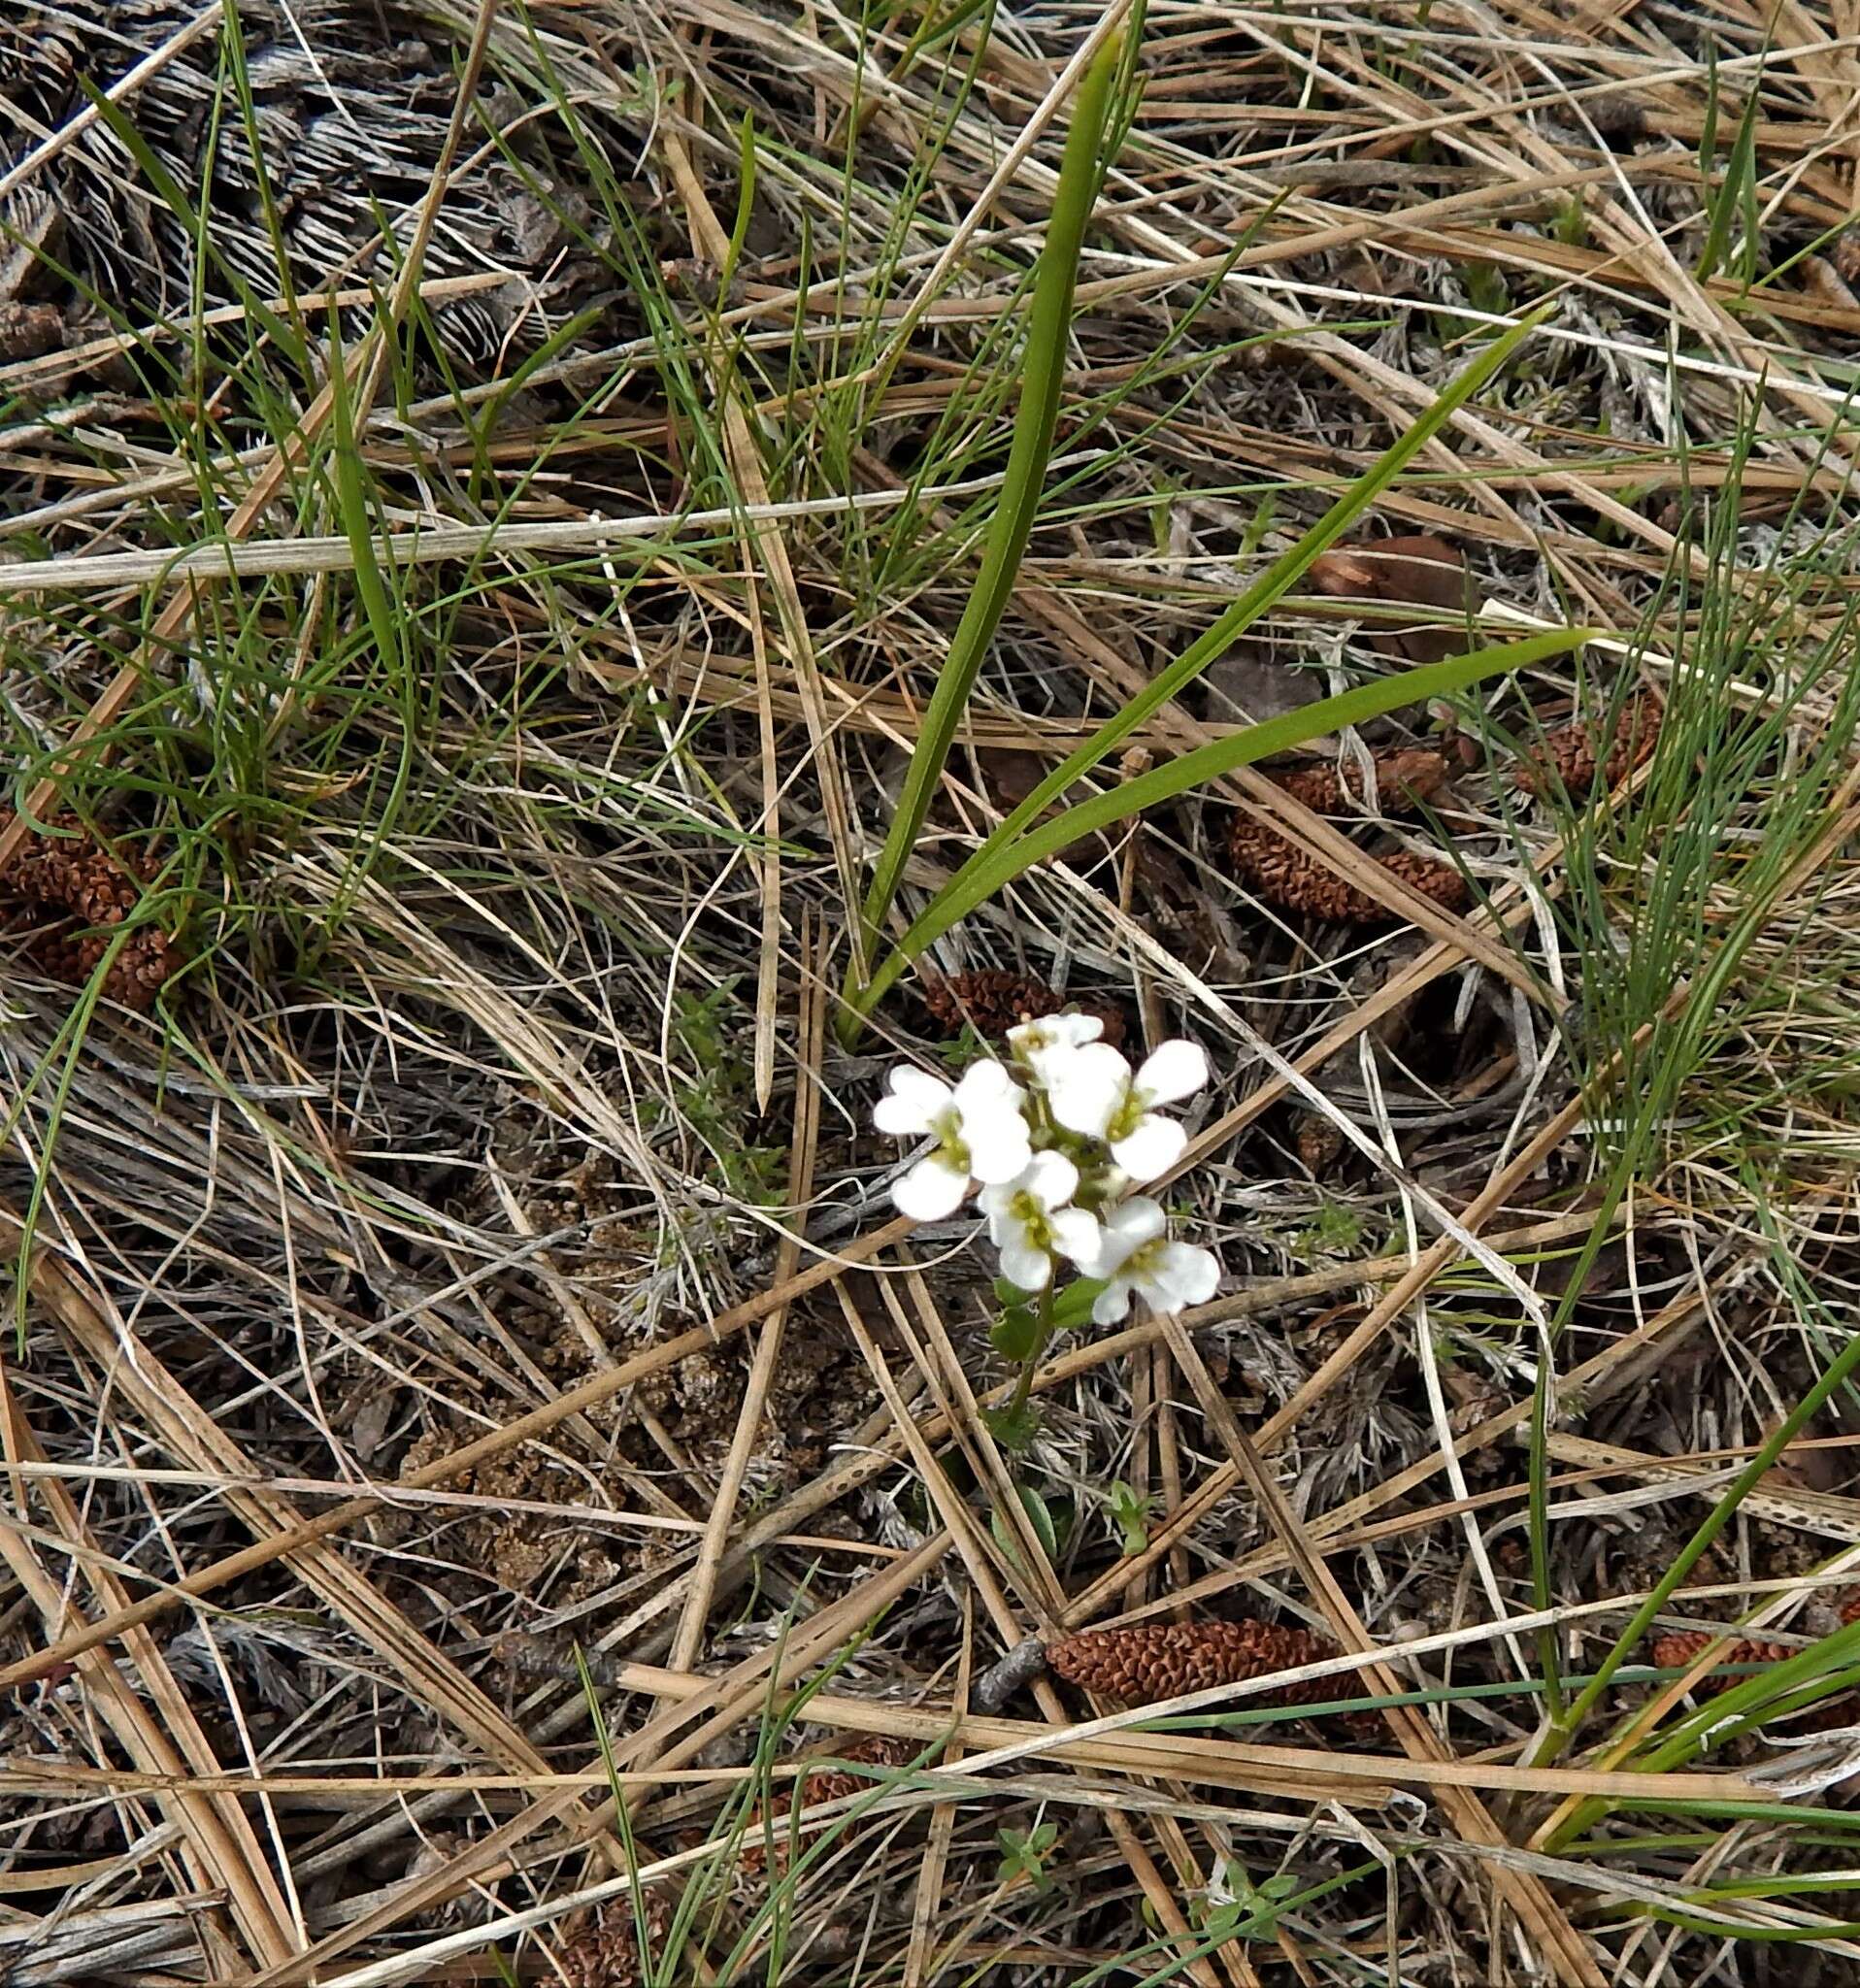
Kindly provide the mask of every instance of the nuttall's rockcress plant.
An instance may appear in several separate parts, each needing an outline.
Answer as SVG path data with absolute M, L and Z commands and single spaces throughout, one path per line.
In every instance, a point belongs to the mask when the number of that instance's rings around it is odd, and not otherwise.
M 1060 1319 L 1060 1266 L 1069 1264 L 1080 1281 L 1071 1288 L 1100 1325 L 1123 1319 L 1135 1296 L 1155 1309 L 1175 1310 L 1212 1298 L 1221 1274 L 1213 1252 L 1171 1238 L 1168 1216 L 1157 1200 L 1130 1191 L 1165 1174 L 1186 1148 L 1186 1130 L 1159 1109 L 1190 1098 L 1210 1080 L 1206 1053 L 1186 1040 L 1166 1041 L 1135 1070 L 1120 1051 L 1099 1040 L 1104 1024 L 1095 1016 L 1062 1013 L 1023 1023 L 1007 1034 L 1010 1060 L 979 1059 L 953 1085 L 909 1065 L 894 1069 L 873 1116 L 880 1132 L 933 1142 L 891 1188 L 898 1210 L 918 1222 L 947 1217 L 979 1183 L 978 1206 L 1000 1262 L 996 1290 L 1005 1308 L 992 1332 L 997 1347 L 1022 1363 L 1014 1396 L 994 1425 L 1003 1440 L 1016 1443 L 1032 1432 L 1027 1400 L 1035 1364 Z

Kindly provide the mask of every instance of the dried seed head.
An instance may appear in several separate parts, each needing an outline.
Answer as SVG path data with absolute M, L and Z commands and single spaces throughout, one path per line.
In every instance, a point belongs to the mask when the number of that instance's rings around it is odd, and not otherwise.
M 1018 1023 L 1054 1014 L 1069 1006 L 1100 1019 L 1104 1025 L 1103 1040 L 1117 1047 L 1126 1036 L 1123 1011 L 1109 1001 L 1070 1001 L 1038 977 L 989 968 L 943 977 L 925 977 L 920 996 L 933 1017 L 953 1037 L 968 1023 L 985 1040 L 998 1041 Z
M 847 1745 L 833 1748 L 836 1759 L 891 1769 L 905 1767 L 920 1750 L 907 1740 L 885 1735 L 868 1735 Z M 873 1779 L 839 1768 L 823 1768 L 804 1775 L 800 1806 L 806 1808 L 847 1798 L 873 1788 Z M 764 1812 L 759 1806 L 747 1818 L 739 1856 L 742 1869 L 752 1872 L 762 1869 L 765 1848 Z M 772 1825 L 777 1840 L 777 1864 L 784 1861 L 788 1807 L 785 1794 L 777 1804 Z
M 1590 722 L 1575 723 L 1545 734 L 1541 753 L 1519 765 L 1514 778 L 1521 791 L 1544 795 L 1555 791 L 1555 780 L 1574 797 L 1586 794 L 1594 784 L 1599 770 L 1611 790 L 1650 757 L 1657 741 L 1663 710 L 1657 699 L 1640 693 L 1624 706 L 1612 728 Z
M 1244 812 L 1235 816 L 1229 849 L 1236 878 L 1271 906 L 1333 922 L 1370 926 L 1397 921 L 1401 914 L 1337 875 L 1329 866 L 1255 817 Z M 1456 869 L 1402 850 L 1375 858 L 1381 867 L 1451 912 L 1462 909 L 1467 899 L 1465 880 Z
M 1245 1619 L 1236 1622 L 1148 1623 L 1078 1634 L 1049 1645 L 1046 1658 L 1053 1673 L 1079 1688 L 1122 1705 L 1140 1706 L 1228 1683 L 1243 1682 L 1338 1657 L 1338 1646 L 1300 1628 Z M 1348 1680 L 1325 1678 L 1292 1685 L 1260 1697 L 1256 1702 L 1267 1706 L 1293 1706 L 1323 1702 L 1348 1694 Z
M 30 834 L 0 875 L 0 930 L 23 936 L 28 954 L 47 977 L 82 985 L 110 948 L 109 928 L 120 924 L 140 900 L 140 885 L 155 875 L 156 861 L 145 852 L 125 860 L 104 847 L 68 813 L 49 824 L 57 834 Z M 109 970 L 103 989 L 106 998 L 144 1012 L 151 1006 L 159 988 L 183 963 L 170 936 L 149 925 L 129 935 Z M 12 824 L 13 812 L 0 809 L 0 832 Z

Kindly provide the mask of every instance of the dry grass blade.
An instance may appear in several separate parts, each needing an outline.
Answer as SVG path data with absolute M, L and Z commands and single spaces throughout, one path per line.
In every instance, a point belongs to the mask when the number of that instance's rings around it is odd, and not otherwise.
M 45 1983 L 602 1978 L 867 1983 L 1184 1977 L 1210 1988 L 1430 1980 L 1823 1981 L 1851 1964 L 1838 1878 L 1860 1847 L 1841 1786 L 1860 1474 L 1828 1372 L 1860 1326 L 1860 607 L 1852 10 L 1462 0 L 1283 10 L 444 0 L 61 0 L 0 12 L 0 1246 L 20 1268 L 5 1383 L 5 1973 Z M 1187 1036 L 1212 1068 L 1157 1199 L 1223 1272 L 1211 1304 L 1090 1328 L 1074 1297 L 1017 1415 L 991 1257 L 971 1210 L 917 1230 L 888 1217 L 909 1154 L 873 1125 L 891 1065 L 951 1077 L 1026 1012 L 1099 1015 L 1133 1058 Z M 1023 804 L 1268 576 L 1441 394 L 1523 318 L 1537 326 L 1321 557 L 1076 783 L 1090 824 L 949 924 L 845 1048 L 831 989 L 971 597 L 1000 606 L 895 892 L 907 931 Z M 984 586 L 1029 315 L 1078 96 L 1116 37 L 1128 57 L 1079 251 L 1049 459 L 1011 587 Z M 1036 1662 L 1081 1628 L 1239 1652 L 1214 1689 L 1113 1708 Z M 1360 724 L 1200 788 L 1171 783 L 1185 757 L 1354 690 Z M 1524 642 L 1509 679 L 1416 679 L 1433 657 Z M 799 1796 L 797 1836 L 758 1862 L 743 1830 Z M 1686 1687 L 1726 1639 L 1763 1666 Z

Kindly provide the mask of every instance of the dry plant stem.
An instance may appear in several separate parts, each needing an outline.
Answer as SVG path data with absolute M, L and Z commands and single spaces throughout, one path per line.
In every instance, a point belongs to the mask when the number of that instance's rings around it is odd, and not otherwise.
M 287 1501 L 271 1492 L 232 1492 L 224 1501 L 235 1516 L 264 1543 L 281 1543 L 288 1550 L 293 1571 L 333 1614 L 351 1625 L 362 1640 L 387 1655 L 398 1674 L 420 1693 L 436 1717 L 447 1721 L 470 1742 L 524 1772 L 542 1769 L 545 1759 L 473 1682 L 341 1553 L 320 1539 L 305 1540 L 314 1530 Z M 67 1280 L 53 1295 L 53 1310 L 64 1332 L 123 1397 L 133 1402 L 167 1449 L 245 1478 L 255 1474 L 247 1456 L 210 1414 L 206 1414 L 147 1346 L 124 1354 L 125 1331 L 120 1317 L 90 1303 Z M 599 1829 L 590 1829 L 593 1849 L 614 1870 L 626 1869 L 624 1846 Z M 101 1591 L 123 1614 L 113 1581 Z
M 31 1656 L 0 1669 L 0 1690 L 13 1689 L 50 1673 L 78 1654 L 282 1557 L 304 1543 L 331 1536 L 392 1505 L 398 1493 L 430 1489 L 548 1432 L 624 1388 L 780 1309 L 907 1235 L 912 1225 L 901 1219 L 851 1242 L 778 1288 L 595 1377 L 507 1426 L 411 1473 L 389 1492 L 353 1499 L 282 1540 L 257 1542 L 112 1614 Z M 1262 1292 L 1221 1300 L 1196 1316 L 1214 1323 L 1410 1271 L 1412 1262 L 1405 1254 L 1279 1281 Z M 1082 1346 L 1055 1361 L 1038 1377 L 1040 1387 L 1054 1387 L 1107 1360 L 1160 1342 L 1161 1328 L 1146 1325 Z M 798 1510 L 815 1509 L 889 1463 L 889 1456 L 846 1467 L 814 1500 L 790 1498 L 751 1531 L 745 1547 L 766 1546 L 786 1531 Z M 55 1309 L 65 1300 L 70 1278 L 40 1244 L 29 1271 L 38 1298 Z M 1500 1247 L 1527 1247 L 1578 1234 L 1587 1218 L 1566 1218 L 1499 1237 Z M 21 1232 L 17 1214 L 0 1208 L 0 1239 L 16 1243 Z M 216 1481 L 258 1488 L 268 1480 L 215 1474 Z M 933 1441 L 948 1432 L 946 1420 L 934 1417 L 922 1427 Z M 1069 1609 L 1069 1625 L 1091 1617 Z
M 864 972 L 858 921 L 851 914 L 858 902 L 858 872 L 853 824 L 838 749 L 828 723 L 820 676 L 788 552 L 779 525 L 744 522 L 746 557 L 759 557 L 771 589 L 804 713 L 844 901 L 856 971 Z M 756 1087 L 759 1106 L 766 1107 L 773 1078 L 774 977 L 779 960 L 780 905 L 779 799 L 781 782 L 776 764 L 766 638 L 751 580 L 749 600 L 763 751 L 764 928 L 757 1005 Z M 719 352 L 714 360 L 732 478 L 746 514 L 769 508 L 770 495 L 761 458 L 730 362 Z M 661 145 L 687 214 L 694 247 L 720 267 L 728 258 L 730 240 L 712 208 L 681 133 L 669 124 L 661 131 Z
M 913 1452 L 913 1461 L 949 1537 L 955 1541 L 971 1577 L 1006 1646 L 1013 1647 L 1025 1639 L 1025 1627 L 1016 1617 L 999 1579 L 978 1521 L 950 1485 L 947 1475 L 911 1418 L 885 1358 L 874 1341 L 857 1307 L 843 1286 L 836 1287 L 847 1323 L 890 1408 L 895 1424 Z M 1165 1927 L 1186 1942 L 1193 1937 L 1171 1893 L 1128 1819 L 1112 1811 L 1108 1817 L 1119 1849 Z M 1031 1554 L 1032 1583 L 1057 1594 L 1057 1584 L 1037 1541 L 1033 1541 L 1023 1516 L 1018 1532 L 1022 1551 Z M 1035 1697 L 1049 1726 L 1064 1727 L 1069 1721 L 1052 1684 L 1043 1677 L 1035 1681 Z M 1191 1964 L 1192 1976 L 1208 1988 L 1217 1988 L 1215 1973 L 1205 1960 Z
M 1544 1769 L 1480 1758 L 1430 1762 L 1287 1744 L 1232 1740 L 1207 1734 L 1146 1731 L 1142 1721 L 1167 1715 L 1157 1707 L 1136 1708 L 1085 1723 L 1062 1719 L 1058 1725 L 997 1714 L 961 1714 L 942 1704 L 909 1706 L 825 1691 L 809 1699 L 809 1719 L 842 1732 L 906 1739 L 921 1745 L 953 1737 L 966 1751 L 949 1777 L 971 1774 L 985 1752 L 994 1767 L 1047 1758 L 1095 1770 L 1168 1776 L 1198 1785 L 1296 1799 L 1384 1804 L 1397 1787 L 1461 1786 L 1500 1795 L 1594 1796 L 1617 1800 L 1762 1800 L 1763 1783 L 1726 1770 L 1686 1770 L 1670 1773 L 1598 1771 L 1577 1766 Z M 414 1772 L 388 1777 L 232 1772 L 168 1774 L 37 1762 L 7 1770 L 0 1786 L 10 1791 L 88 1792 L 111 1789 L 152 1795 L 183 1788 L 204 1795 L 328 1793 L 373 1796 L 385 1788 L 409 1794 L 605 1793 L 611 1785 L 601 1765 L 543 1773 Z M 715 1677 L 626 1662 L 602 1670 L 610 1688 L 650 1695 L 670 1703 L 689 1702 L 716 1683 Z M 648 1796 L 704 1783 L 714 1771 L 659 1767 L 619 1771 L 620 1785 Z M 1231 1708 L 1251 1690 L 1270 1695 L 1273 1679 L 1263 1678 L 1198 1696 L 1221 1701 L 1208 1709 Z M 778 1775 L 805 1771 L 806 1762 L 777 1763 Z M 740 1781 L 749 1771 L 734 1770 L 722 1778 Z
M 80 1673 L 109 1728 L 129 1754 L 161 1779 L 160 1806 L 178 1820 L 188 1844 L 187 1858 L 201 1891 L 223 1889 L 227 1907 L 252 1960 L 261 1966 L 286 1957 L 298 1944 L 292 1915 L 243 1806 L 228 1788 L 204 1792 L 195 1782 L 217 1768 L 214 1752 L 152 1638 L 139 1630 L 124 1640 L 141 1691 L 125 1678 L 116 1660 L 93 1649 L 80 1661 Z M 49 1574 L 18 1526 L 0 1526 L 0 1549 L 50 1632 L 74 1612 L 71 1597 Z M 9 1467 L 43 1459 L 43 1452 L 22 1414 L 10 1382 L 0 1374 L 0 1429 Z M 60 1483 L 41 1489 L 60 1531 L 75 1543 L 86 1531 L 76 1506 Z M 216 1910 L 203 1914 L 203 1932 L 221 1968 L 240 1966 Z M 86 1578 L 100 1604 L 119 1607 L 122 1594 L 114 1576 L 86 1559 Z M 15 1510 L 23 1515 L 28 1508 L 23 1486 L 11 1467 Z
M 1261 1428 L 1257 1444 L 1262 1454 L 1270 1455 L 1312 1403 L 1323 1397 L 1443 1270 L 1462 1254 L 1462 1245 L 1448 1234 L 1428 1246 L 1305 1383 Z M 1487 1220 L 1562 1143 L 1584 1117 L 1587 1104 L 1579 1096 L 1559 1111 L 1462 1212 L 1457 1226 L 1477 1235 Z M 1212 1473 L 1200 1489 L 1192 1507 L 1197 1516 L 1243 1480 L 1239 1463 L 1230 1460 Z M 1068 1610 L 1068 1626 L 1080 1626 L 1092 1620 L 1110 1581 L 1107 1575 Z M 1158 1553 L 1165 1541 L 1151 1541 L 1150 1553 Z
M 1295 1562 L 1344 1648 L 1361 1654 L 1374 1648 L 1367 1631 L 1323 1558 L 1310 1545 L 1304 1528 L 1263 1460 L 1243 1432 L 1179 1317 L 1171 1313 L 1163 1320 L 1176 1360 L 1241 1475 Z M 1570 1988 L 1606 1988 L 1606 1979 L 1587 1941 L 1578 1934 L 1540 1876 L 1495 1861 L 1485 1867 L 1489 1882 L 1512 1908 L 1538 1956 Z M 1457 1834 L 1473 1847 L 1507 1848 L 1508 1840 L 1478 1797 L 1463 1789 L 1442 1787 L 1438 1800 Z M 1445 1765 L 1448 1755 L 1419 1710 L 1412 1706 L 1390 1706 L 1383 1713 L 1405 1752 L 1413 1760 Z M 1399 1695 L 1404 1686 L 1387 1665 L 1378 1662 L 1363 1667 L 1362 1680 L 1378 1693 Z
M 761 1650 L 720 1677 L 703 1679 L 703 1691 L 671 1705 L 613 1746 L 615 1765 L 627 1768 L 637 1756 L 654 1757 L 667 1769 L 684 1764 L 716 1739 L 755 1713 L 766 1699 L 825 1659 L 877 1613 L 903 1595 L 939 1563 L 950 1541 L 942 1533 L 894 1567 L 863 1582 L 824 1608 L 782 1645 Z M 404 1885 L 390 1900 L 321 1939 L 286 1967 L 255 1976 L 250 1988 L 278 1988 L 314 1979 L 323 1967 L 361 1940 L 400 1925 L 412 1913 L 434 1908 L 476 1884 L 489 1883 L 522 1867 L 515 1853 L 524 1841 L 579 1806 L 580 1788 L 548 1793 L 436 1869 Z M 608 1800 L 578 1819 L 578 1832 L 612 1828 L 615 1805 Z M 621 1789 L 631 1808 L 636 1788 Z M 699 1719 L 681 1740 L 671 1736 Z M 596 1759 L 588 1771 L 602 1771 L 605 1763 Z
M 1397 1518 L 1373 1527 L 1360 1523 L 1370 1514 L 1412 1494 L 1442 1472 L 1445 1460 L 1435 1451 L 1330 1512 L 1309 1520 L 1308 1533 L 1330 1552 L 1396 1534 L 1416 1522 L 1416 1517 Z M 1573 1370 L 1565 1378 L 1570 1389 L 1592 1389 L 1597 1399 L 1617 1368 L 1679 1336 L 1704 1313 L 1704 1301 L 1696 1291 L 1683 1294 L 1633 1334 Z M 1279 1573 L 1292 1564 L 1284 1547 L 1264 1546 L 1182 1591 L 1185 1599 L 1198 1602 L 1265 1574 Z M 1477 1425 L 1454 1441 L 1454 1454 L 1462 1459 L 1515 1434 L 1528 1423 L 1533 1406 L 1527 1397 Z M 1445 1503 L 1424 1514 L 1428 1526 L 1457 1515 L 1451 1503 Z M 1207 1508 L 1197 1499 L 1184 1518 L 1198 1522 Z M 1800 1518 L 1777 1508 L 1773 1516 Z
M 497 13 L 497 0 L 481 0 L 474 33 L 464 59 L 450 121 L 434 177 L 391 295 L 354 353 L 343 363 L 356 435 L 366 424 L 386 362 L 388 324 L 399 326 L 417 292 L 422 264 L 482 72 Z M 224 524 L 223 541 L 247 538 L 331 418 L 339 400 L 338 382 L 325 383 L 284 444 L 279 447 Z M 70 753 L 112 725 L 133 693 L 149 659 L 181 642 L 193 616 L 195 598 L 191 587 L 180 589 L 154 621 L 141 650 L 117 672 L 66 743 Z M 59 782 L 75 762 L 62 756 L 37 784 L 15 819 L 0 832 L 0 873 L 12 862 L 34 818 L 43 819 L 56 803 Z
M 721 1341 L 842 1274 L 904 1237 L 913 1225 L 900 1218 L 843 1246 L 834 1257 L 817 1261 L 788 1282 L 594 1376 L 505 1426 L 408 1474 L 407 1486 L 419 1490 L 443 1483 L 588 1409 L 646 1377 Z M 73 1657 L 192 1598 L 198 1598 L 300 1548 L 328 1538 L 392 1504 L 391 1495 L 359 1497 L 277 1538 L 261 1541 L 73 1634 L 34 1656 L 0 1669 L 0 1690 L 11 1689 L 48 1673 Z M 29 1273 L 37 1296 L 54 1307 L 77 1287 L 42 1243 L 38 1244 Z M 17 1213 L 0 1207 L 0 1239 L 17 1244 L 23 1233 Z
M 688 1671 L 699 1655 L 721 1564 L 781 1350 L 786 1319 L 786 1309 L 772 1310 L 763 1327 L 717 1493 L 692 1575 L 671 1655 L 672 1668 Z M 804 930 L 799 977 L 801 1013 L 796 1074 L 795 1126 L 790 1151 L 789 1197 L 801 1225 L 813 1195 L 818 1131 L 825 1006 L 824 958 L 811 915 Z M 784 1234 L 778 1247 L 774 1276 L 778 1289 L 793 1278 L 800 1263 L 800 1228 Z

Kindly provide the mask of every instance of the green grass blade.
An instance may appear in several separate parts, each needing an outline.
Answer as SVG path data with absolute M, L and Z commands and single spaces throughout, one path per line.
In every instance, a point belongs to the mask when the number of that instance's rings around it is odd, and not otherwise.
M 1307 573 L 1314 560 L 1371 507 L 1419 450 L 1438 435 L 1456 412 L 1497 373 L 1550 308 L 1544 306 L 1489 345 L 1402 437 L 1186 650 L 1048 776 L 1013 810 L 949 883 L 850 1004 L 850 1026 L 870 1011 L 923 943 L 912 939 L 953 892 L 964 889 L 977 866 L 991 863 L 1076 780 L 1108 758 L 1138 726 L 1181 690 Z M 1304 732 L 1261 746 L 1253 757 L 1284 749 L 1351 720 L 1332 717 Z M 1434 693 L 1414 688 L 1377 708 L 1382 710 Z M 954 921 L 955 912 L 936 925 L 934 937 Z M 1327 712 L 1343 700 L 1330 700 L 1311 712 Z M 1220 770 L 1250 762 L 1241 757 Z M 924 792 L 917 819 L 929 805 Z
M 985 652 L 1009 600 L 1043 494 L 1043 481 L 1058 413 L 1079 256 L 1099 182 L 1099 149 L 1110 109 L 1112 82 L 1122 50 L 1121 36 L 1111 37 L 1081 81 L 1032 300 L 1020 399 L 1001 498 L 979 576 L 928 707 L 892 822 L 875 868 L 863 911 L 869 948 L 875 944 L 923 823 Z
M 872 999 L 882 995 L 912 958 L 1029 867 L 1078 839 L 1276 753 L 1406 705 L 1448 694 L 1490 676 L 1531 666 L 1592 641 L 1600 630 L 1578 628 L 1555 631 L 1466 654 L 1365 684 L 1175 757 L 1148 772 L 1076 806 L 1007 844 L 996 835 L 968 860 L 914 922 L 872 981 Z

